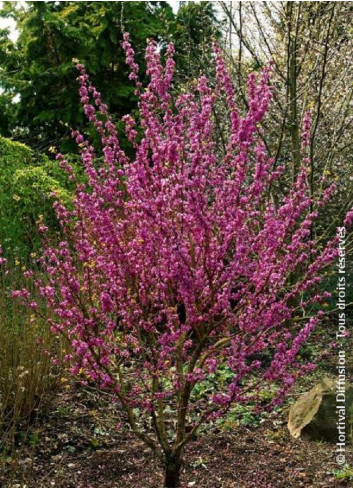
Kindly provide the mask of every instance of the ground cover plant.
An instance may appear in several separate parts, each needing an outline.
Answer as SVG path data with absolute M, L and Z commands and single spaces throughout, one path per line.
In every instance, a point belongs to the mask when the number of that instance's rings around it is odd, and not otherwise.
M 165 487 L 178 487 L 184 449 L 202 426 L 226 415 L 233 405 L 251 405 L 255 413 L 279 405 L 298 377 L 315 367 L 312 362 L 303 364 L 299 358 L 300 350 L 323 315 L 319 306 L 330 294 L 320 289 L 323 269 L 331 264 L 337 255 L 337 237 L 319 244 L 312 234 L 312 224 L 335 190 L 335 185 L 326 186 L 323 179 L 321 196 L 313 202 L 307 180 L 310 161 L 307 153 L 310 137 L 310 115 L 304 118 L 300 168 L 292 187 L 279 203 L 273 199 L 273 185 L 285 170 L 283 165 L 274 166 L 262 140 L 262 125 L 271 101 L 270 66 L 264 68 L 259 78 L 252 74 L 248 81 L 248 111 L 243 115 L 237 110 L 234 88 L 219 46 L 214 44 L 215 82 L 210 84 L 204 75 L 199 78 L 189 92 L 173 93 L 174 47 L 169 44 L 164 67 L 157 44 L 149 41 L 146 51 L 148 86 L 143 89 L 129 36 L 125 33 L 123 46 L 139 100 L 139 121 L 125 115 L 126 134 L 134 150 L 131 158 L 121 149 L 117 132 L 98 91 L 91 84 L 83 66 L 78 63 L 81 102 L 85 113 L 100 135 L 104 160 L 98 164 L 95 151 L 83 134 L 73 131 L 89 183 L 78 183 L 72 207 L 68 208 L 59 200 L 54 205 L 65 239 L 55 246 L 45 239 L 46 225 L 39 226 L 44 235 L 42 265 L 48 276 L 34 275 L 34 281 L 49 310 L 47 320 L 53 332 L 70 340 L 72 350 L 64 359 L 70 363 L 72 375 L 81 377 L 82 381 L 110 391 L 125 413 L 133 433 L 151 449 L 165 467 Z M 212 117 L 213 108 L 218 101 L 225 101 L 229 126 L 224 154 L 219 148 Z M 25 287 L 12 293 L 41 317 L 43 312 Z M 76 178 L 70 165 L 60 153 L 57 158 L 73 182 Z M 344 225 L 350 225 L 353 213 L 347 213 Z

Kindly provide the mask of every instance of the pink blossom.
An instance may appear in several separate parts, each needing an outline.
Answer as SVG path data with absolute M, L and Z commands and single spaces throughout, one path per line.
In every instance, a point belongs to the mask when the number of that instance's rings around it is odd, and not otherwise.
M 71 340 L 72 350 L 66 357 L 73 375 L 81 373 L 100 387 L 112 391 L 128 414 L 131 425 L 140 436 L 139 426 L 150 426 L 152 418 L 158 438 L 165 436 L 160 420 L 161 412 L 168 418 L 168 408 L 178 407 L 185 436 L 190 414 L 201 423 L 223 415 L 233 403 L 258 403 L 260 390 L 275 382 L 279 387 L 273 402 L 280 403 L 299 375 L 312 367 L 300 364 L 300 351 L 323 315 L 321 310 L 314 316 L 313 307 L 330 295 L 321 290 L 322 270 L 337 258 L 337 239 L 333 238 L 319 251 L 311 237 L 311 230 L 321 205 L 332 197 L 333 186 L 324 191 L 319 202 L 313 202 L 307 182 L 308 146 L 310 139 L 310 117 L 305 115 L 303 128 L 302 161 L 296 180 L 285 196 L 275 205 L 269 197 L 270 184 L 281 177 L 285 167 L 274 168 L 274 160 L 267 152 L 258 132 L 270 106 L 273 91 L 269 82 L 271 67 L 265 67 L 260 76 L 250 75 L 248 83 L 248 111 L 242 115 L 236 104 L 235 90 L 220 47 L 214 44 L 216 75 L 214 86 L 204 75 L 190 92 L 172 96 L 174 46 L 168 46 L 165 65 L 155 41 L 149 41 L 146 52 L 148 88 L 142 88 L 129 36 L 125 32 L 123 46 L 139 98 L 139 128 L 131 116 L 124 116 L 127 137 L 132 145 L 131 158 L 122 149 L 116 128 L 98 92 L 91 84 L 83 66 L 78 64 L 81 101 L 101 140 L 103 163 L 98 165 L 94 148 L 79 132 L 73 131 L 88 182 L 77 186 L 72 209 L 57 201 L 54 207 L 66 239 L 56 246 L 45 243 L 42 265 L 48 276 L 48 284 L 37 278 L 36 285 L 53 315 L 48 319 L 52 332 L 66 335 Z M 217 143 L 218 133 L 213 124 L 213 111 L 224 98 L 227 108 L 222 117 L 228 126 L 225 154 L 220 154 Z M 217 384 L 218 392 L 211 396 L 197 394 L 197 386 L 211 380 Z M 32 305 L 30 292 L 24 289 L 12 293 Z M 258 383 L 249 392 L 246 388 L 255 377 Z M 353 219 L 352 211 L 345 216 L 347 226 Z M 227 375 L 222 381 L 222 368 L 227 368 Z

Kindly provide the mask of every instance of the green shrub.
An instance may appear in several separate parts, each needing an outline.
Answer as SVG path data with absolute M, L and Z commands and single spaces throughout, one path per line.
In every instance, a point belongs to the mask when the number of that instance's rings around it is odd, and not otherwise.
M 0 137 L 0 242 L 7 257 L 18 258 L 25 262 L 30 254 L 38 250 L 40 243 L 36 224 L 39 218 L 43 218 L 44 222 L 49 224 L 51 230 L 55 232 L 58 228 L 52 205 L 53 201 L 52 193 L 55 192 L 58 198 L 67 204 L 71 197 L 71 188 L 67 181 L 66 176 L 58 166 L 57 161 L 52 161 L 44 156 L 35 156 L 28 147 L 20 143 Z

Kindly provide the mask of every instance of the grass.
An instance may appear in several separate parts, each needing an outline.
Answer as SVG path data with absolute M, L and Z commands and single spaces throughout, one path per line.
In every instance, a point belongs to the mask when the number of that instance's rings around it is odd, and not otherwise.
M 13 450 L 19 439 L 23 439 L 30 426 L 43 408 L 49 404 L 56 392 L 60 375 L 58 368 L 54 366 L 51 359 L 50 352 L 61 350 L 58 339 L 50 332 L 45 321 L 36 319 L 30 311 L 11 298 L 11 291 L 24 285 L 23 268 L 20 264 L 14 265 L 0 270 L 0 433 L 0 453 L 7 455 Z

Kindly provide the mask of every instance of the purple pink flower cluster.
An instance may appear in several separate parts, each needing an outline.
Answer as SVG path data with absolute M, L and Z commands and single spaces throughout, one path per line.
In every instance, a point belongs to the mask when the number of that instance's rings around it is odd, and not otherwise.
M 298 376 L 313 365 L 300 366 L 297 355 L 323 313 L 313 315 L 312 309 L 329 296 L 320 289 L 322 270 L 337 257 L 337 240 L 331 239 L 322 250 L 315 245 L 311 230 L 321 204 L 330 198 L 333 189 L 324 191 L 320 202 L 312 202 L 307 182 L 309 160 L 306 154 L 310 133 L 310 116 L 305 116 L 302 143 L 302 164 L 292 188 L 279 204 L 275 204 L 269 192 L 272 182 L 280 178 L 285 167 L 274 167 L 261 139 L 261 124 L 269 108 L 272 92 L 269 82 L 271 67 L 266 67 L 258 77 L 251 75 L 248 82 L 248 112 L 242 116 L 236 105 L 233 84 L 219 46 L 213 45 L 217 79 L 212 85 L 204 75 L 191 91 L 174 97 L 171 92 L 174 66 L 174 47 L 169 45 L 164 66 L 155 41 L 149 42 L 146 52 L 148 86 L 143 90 L 129 37 L 125 33 L 123 46 L 139 98 L 139 122 L 130 115 L 124 117 L 127 136 L 134 148 L 134 158 L 128 157 L 120 146 L 117 131 L 98 92 L 91 84 L 83 66 L 78 64 L 81 101 L 86 115 L 100 135 L 104 162 L 98 165 L 95 150 L 82 133 L 74 131 L 87 177 L 87 184 L 78 184 L 72 210 L 56 201 L 56 214 L 68 238 L 57 246 L 46 245 L 42 261 L 49 278 L 35 280 L 40 292 L 52 312 L 48 320 L 53 332 L 65 334 L 71 340 L 72 350 L 67 356 L 72 371 L 113 391 L 133 420 L 135 407 L 157 419 L 168 404 L 197 413 L 206 421 L 205 408 L 210 417 L 218 416 L 234 402 L 246 402 L 257 389 L 273 384 L 279 386 L 274 402 L 279 402 Z M 222 363 L 234 374 L 232 380 L 219 385 L 219 392 L 205 402 L 194 397 L 194 386 L 215 374 Z M 229 128 L 225 154 L 220 152 L 212 115 L 220 101 L 226 101 Z M 13 293 L 34 307 L 26 289 Z M 74 178 L 72 167 L 58 154 L 60 165 Z M 350 212 L 345 222 L 353 220 Z

